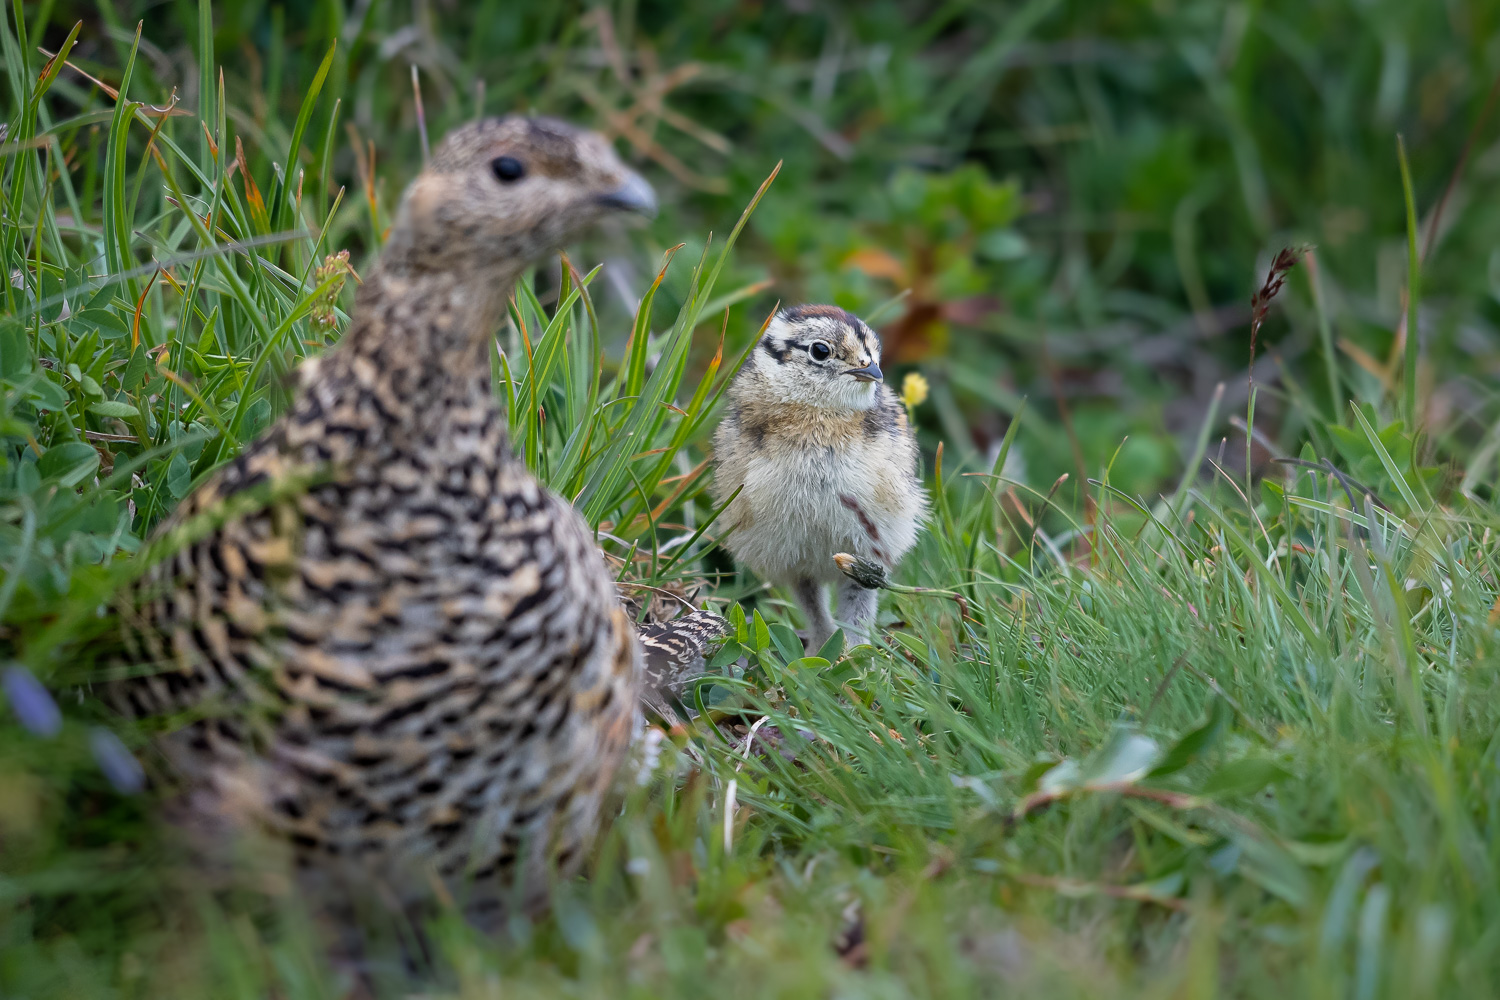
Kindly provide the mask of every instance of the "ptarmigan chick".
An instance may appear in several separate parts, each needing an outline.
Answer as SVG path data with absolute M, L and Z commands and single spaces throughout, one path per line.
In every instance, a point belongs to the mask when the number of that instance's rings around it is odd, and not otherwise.
M 870 559 L 889 569 L 911 548 L 927 511 L 927 497 L 917 476 L 918 448 L 901 402 L 882 380 L 879 338 L 863 321 L 836 306 L 805 305 L 782 311 L 772 322 L 729 390 L 729 410 L 715 437 L 717 464 L 714 492 L 720 503 L 741 489 L 722 516 L 730 553 L 764 579 L 790 588 L 808 621 L 807 648 L 815 653 L 835 630 L 824 584 L 838 583 L 838 613 L 854 641 L 868 640 L 876 618 L 878 591 L 864 589 L 840 573 L 832 557 L 841 551 Z
M 467 889 L 474 904 L 510 897 L 509 881 L 518 875 L 535 903 L 552 871 L 573 872 L 597 827 L 601 804 L 639 722 L 643 654 L 588 525 L 565 501 L 544 489 L 510 449 L 490 381 L 489 351 L 514 282 L 528 264 L 572 240 L 606 214 L 654 211 L 653 192 L 598 136 L 554 120 L 510 117 L 476 122 L 452 132 L 405 194 L 385 251 L 359 291 L 352 326 L 335 349 L 303 366 L 300 393 L 290 412 L 185 501 L 167 531 L 180 524 L 194 537 L 153 574 L 133 632 L 158 671 L 112 684 L 111 700 L 129 715 L 183 713 L 196 722 L 163 736 L 162 746 L 183 781 L 191 813 L 265 828 L 294 844 L 303 868 L 338 876 L 336 887 L 377 880 L 421 892 L 430 874 Z M 681 659 L 699 648 L 716 620 L 699 612 L 684 643 L 652 642 Z

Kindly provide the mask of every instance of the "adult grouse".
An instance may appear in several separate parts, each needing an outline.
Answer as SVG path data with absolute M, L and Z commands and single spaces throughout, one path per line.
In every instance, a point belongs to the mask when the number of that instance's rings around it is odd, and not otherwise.
M 352 325 L 338 346 L 304 366 L 291 412 L 183 503 L 167 530 L 211 526 L 161 565 L 144 588 L 134 631 L 155 671 L 114 683 L 111 700 L 132 716 L 188 712 L 194 722 L 161 738 L 166 755 L 185 780 L 191 811 L 270 829 L 291 840 L 304 867 L 388 878 L 419 889 L 433 870 L 449 882 L 521 878 L 534 899 L 550 865 L 571 871 L 597 827 L 601 802 L 638 723 L 643 654 L 589 529 L 570 505 L 543 488 L 511 452 L 490 382 L 489 344 L 517 275 L 610 212 L 654 212 L 654 192 L 596 135 L 551 119 L 510 117 L 480 121 L 452 132 L 406 191 L 381 260 L 358 292 Z M 721 620 L 701 612 L 675 623 L 687 641 L 673 644 L 654 629 L 653 645 L 688 658 L 719 631 Z

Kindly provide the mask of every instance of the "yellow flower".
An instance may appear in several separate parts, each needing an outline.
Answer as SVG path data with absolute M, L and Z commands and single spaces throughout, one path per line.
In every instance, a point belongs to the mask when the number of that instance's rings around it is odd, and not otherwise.
M 903 378 L 900 399 L 909 410 L 913 410 L 928 398 L 929 390 L 929 385 L 924 376 L 917 372 L 910 372 Z

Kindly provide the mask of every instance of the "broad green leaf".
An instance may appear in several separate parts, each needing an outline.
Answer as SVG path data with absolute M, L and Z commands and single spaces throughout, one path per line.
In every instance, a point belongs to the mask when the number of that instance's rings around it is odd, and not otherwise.
M 128 403 L 120 401 L 102 401 L 89 404 L 88 412 L 104 417 L 125 419 L 139 417 L 139 412 L 136 407 Z
M 836 661 L 844 651 L 846 644 L 845 634 L 843 628 L 838 628 L 819 649 L 817 656 L 830 662 Z
M 752 648 L 758 653 L 768 649 L 771 644 L 770 632 L 766 623 L 757 609 L 753 615 L 753 637 Z
M 150 359 L 146 352 L 146 345 L 142 344 L 136 346 L 121 376 L 121 384 L 127 392 L 134 392 L 139 389 L 149 373 L 151 364 Z
M 86 308 L 78 312 L 70 321 L 70 326 L 79 331 L 96 330 L 104 339 L 120 339 L 130 336 L 130 331 L 125 320 L 112 310 L 95 308 Z
M 768 630 L 773 644 L 784 660 L 789 663 L 803 656 L 803 643 L 789 627 L 778 622 L 770 625 Z
M 1271 782 L 1289 779 L 1289 773 L 1274 762 L 1264 758 L 1244 758 L 1223 764 L 1207 778 L 1200 790 L 1203 795 L 1219 798 L 1236 798 L 1254 794 Z
M 166 475 L 166 484 L 168 490 L 174 498 L 180 499 L 188 493 L 191 483 L 191 473 L 188 460 L 184 452 L 178 451 L 169 462 Z
M 1077 761 L 1070 758 L 1057 763 L 1040 776 L 1037 782 L 1037 792 L 1044 794 L 1058 794 L 1074 790 L 1081 786 L 1083 780 L 1082 771 Z
M 0 378 L 19 379 L 31 370 L 32 360 L 29 335 L 25 327 L 13 317 L 0 317 Z
M 1081 783 L 1088 788 L 1132 783 L 1145 776 L 1161 752 L 1156 741 L 1127 726 L 1117 726 L 1106 743 L 1091 756 L 1080 772 Z
M 746 655 L 746 650 L 736 641 L 732 639 L 727 641 L 716 651 L 707 664 L 712 668 L 721 668 L 737 662 L 741 657 Z
M 70 488 L 80 483 L 98 468 L 100 461 L 97 451 L 89 444 L 82 442 L 66 442 L 54 445 L 45 452 L 37 462 L 37 470 L 43 479 L 55 479 L 62 488 Z

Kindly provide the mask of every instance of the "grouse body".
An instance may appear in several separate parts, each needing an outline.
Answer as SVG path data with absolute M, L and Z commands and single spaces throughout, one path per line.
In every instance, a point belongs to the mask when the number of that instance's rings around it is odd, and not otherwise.
M 863 588 L 841 574 L 832 556 L 850 552 L 889 569 L 911 548 L 927 512 L 927 498 L 917 474 L 918 447 L 903 405 L 882 379 L 879 338 L 864 322 L 837 306 L 805 305 L 781 311 L 771 323 L 728 391 L 729 409 L 715 436 L 715 497 L 725 503 L 726 546 L 736 558 L 768 581 L 789 587 L 808 619 L 807 650 L 815 653 L 836 628 L 823 587 L 837 583 L 839 618 L 851 626 L 851 639 L 866 641 L 876 619 L 878 591 Z
M 166 528 L 186 532 L 207 519 L 207 533 L 179 549 L 148 581 L 134 631 L 157 670 L 116 683 L 112 700 L 133 716 L 186 712 L 193 722 L 162 737 L 166 755 L 185 782 L 195 809 L 268 829 L 292 841 L 303 864 L 422 884 L 432 870 L 448 881 L 521 878 L 530 894 L 544 887 L 548 867 L 571 871 L 598 825 L 600 805 L 640 718 L 641 650 L 589 528 L 568 504 L 542 487 L 510 450 L 490 382 L 489 344 L 514 281 L 528 263 L 561 246 L 605 213 L 655 209 L 651 190 L 599 137 L 553 120 L 513 117 L 477 122 L 450 135 L 406 193 L 386 249 L 357 295 L 352 325 L 337 348 L 304 366 L 291 412 L 183 503 Z M 714 632 L 715 617 L 701 613 L 686 625 L 693 634 Z

